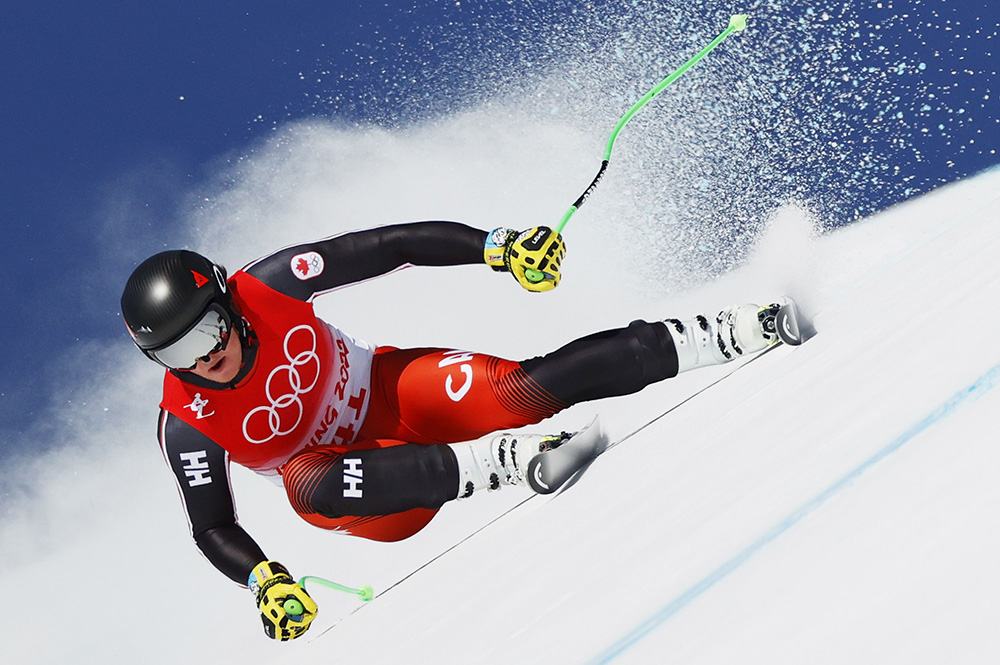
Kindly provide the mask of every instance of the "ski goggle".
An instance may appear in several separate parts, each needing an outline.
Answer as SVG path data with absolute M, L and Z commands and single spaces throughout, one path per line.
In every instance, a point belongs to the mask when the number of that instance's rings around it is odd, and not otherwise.
M 192 328 L 178 339 L 166 346 L 159 349 L 145 351 L 150 358 L 170 369 L 189 370 L 195 367 L 199 359 L 206 358 L 213 352 L 225 349 L 231 336 L 231 318 L 221 306 L 212 305 Z

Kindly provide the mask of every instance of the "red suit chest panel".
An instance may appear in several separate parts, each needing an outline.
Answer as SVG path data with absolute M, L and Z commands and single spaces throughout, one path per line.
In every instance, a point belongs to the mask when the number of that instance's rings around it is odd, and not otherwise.
M 253 370 L 233 389 L 214 390 L 185 383 L 167 371 L 161 407 L 199 430 L 228 451 L 232 461 L 260 472 L 274 471 L 293 455 L 308 446 L 332 443 L 350 444 L 363 421 L 368 404 L 371 352 L 368 347 L 349 338 L 316 317 L 311 303 L 280 294 L 241 270 L 228 281 L 235 301 L 259 343 Z

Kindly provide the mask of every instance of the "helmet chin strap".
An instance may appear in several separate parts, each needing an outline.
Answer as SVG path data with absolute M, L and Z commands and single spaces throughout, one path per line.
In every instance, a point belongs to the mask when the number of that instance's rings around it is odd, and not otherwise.
M 239 336 L 242 353 L 241 366 L 235 378 L 228 384 L 230 388 L 235 388 L 239 382 L 252 368 L 256 360 L 257 351 L 259 347 L 259 342 L 257 337 L 250 327 L 248 322 L 242 317 L 237 315 L 234 320 L 234 328 L 238 325 L 240 329 L 236 332 Z M 237 319 L 239 323 L 235 323 Z
M 239 323 L 234 323 L 234 328 L 238 326 L 237 332 L 240 338 L 240 342 L 244 352 L 248 350 L 259 343 L 256 335 L 251 328 L 247 320 L 242 317 L 237 315 L 236 319 Z

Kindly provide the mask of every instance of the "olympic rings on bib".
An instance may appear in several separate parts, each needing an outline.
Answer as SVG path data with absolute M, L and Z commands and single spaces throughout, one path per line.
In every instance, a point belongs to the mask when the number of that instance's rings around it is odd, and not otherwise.
M 265 385 L 265 394 L 270 404 L 257 407 L 248 412 L 243 422 L 243 434 L 247 441 L 253 444 L 263 444 L 279 436 L 285 436 L 294 431 L 301 421 L 304 413 L 304 407 L 300 396 L 311 391 L 318 383 L 321 373 L 321 365 L 317 351 L 317 334 L 309 325 L 299 325 L 289 331 L 284 340 L 284 354 L 289 363 L 276 367 L 270 372 Z M 251 435 L 248 426 L 257 413 L 266 413 L 268 435 L 263 438 L 257 438 Z M 272 393 L 272 381 L 280 376 L 286 378 L 290 391 L 275 397 Z M 307 331 L 311 338 L 308 348 L 291 355 L 292 337 L 296 336 L 296 348 L 302 346 L 302 335 L 295 335 L 300 331 Z M 315 362 L 315 374 L 308 386 L 303 384 L 303 378 L 299 368 Z M 296 415 L 293 423 L 288 410 L 295 408 Z M 261 423 L 261 418 L 257 417 L 254 423 Z

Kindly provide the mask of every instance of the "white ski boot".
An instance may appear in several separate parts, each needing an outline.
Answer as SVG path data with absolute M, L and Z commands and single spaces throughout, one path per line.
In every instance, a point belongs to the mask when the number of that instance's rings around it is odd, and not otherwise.
M 471 442 L 449 444 L 458 460 L 460 478 L 459 499 L 466 498 L 480 490 L 496 491 L 503 485 L 526 485 L 528 463 L 536 455 L 559 445 L 570 438 L 570 434 L 548 435 L 507 433 Z
M 691 320 L 668 319 L 664 321 L 672 337 L 678 358 L 678 373 L 699 367 L 722 364 L 743 356 L 758 352 L 778 342 L 775 320 L 780 304 L 774 304 L 762 307 L 755 304 L 745 304 L 725 308 L 711 321 L 700 315 Z
M 507 433 L 471 442 L 448 444 L 455 453 L 459 468 L 459 499 L 466 498 L 483 489 L 494 491 L 505 485 L 524 485 L 539 493 L 553 493 L 580 468 L 603 451 L 606 441 L 596 417 L 593 422 L 581 431 L 574 433 L 563 432 L 557 435 L 515 434 Z

